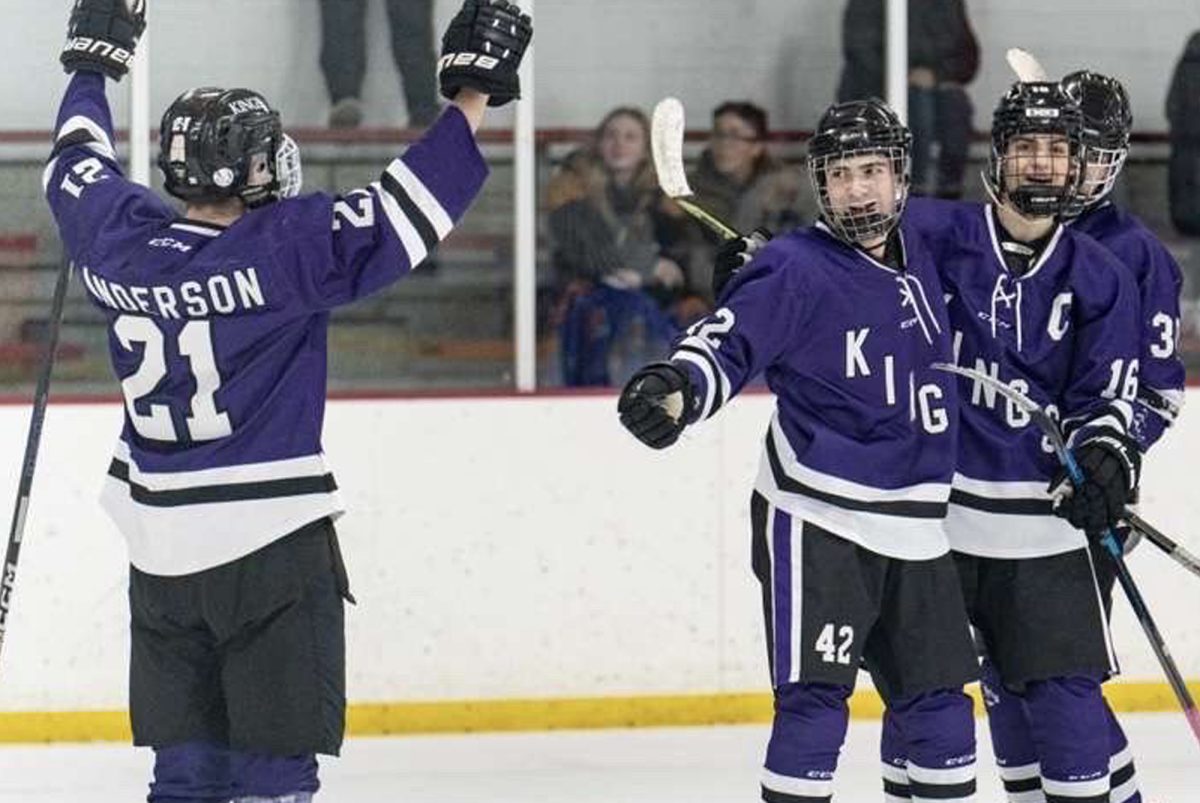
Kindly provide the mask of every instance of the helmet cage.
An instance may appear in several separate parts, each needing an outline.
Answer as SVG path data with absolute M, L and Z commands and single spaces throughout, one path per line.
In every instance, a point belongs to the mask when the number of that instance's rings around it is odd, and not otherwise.
M 1128 147 L 1116 148 L 1106 148 L 1085 146 L 1083 160 L 1084 168 L 1079 193 L 1080 210 L 1092 208 L 1102 202 L 1111 192 L 1128 156 Z
M 1084 147 L 1083 163 L 1085 168 L 1076 211 L 1082 211 L 1100 204 L 1111 192 L 1128 156 L 1130 135 L 1133 121 L 1128 95 L 1122 85 L 1117 79 L 1088 70 L 1080 70 L 1062 78 L 1063 91 L 1078 104 L 1083 118 L 1082 143 Z
M 838 103 L 828 108 L 821 118 L 808 147 L 807 167 L 823 221 L 838 238 L 854 247 L 871 243 L 890 233 L 898 223 L 907 199 L 910 185 L 912 136 L 892 109 L 876 98 Z M 876 208 L 852 209 L 835 209 L 828 191 L 831 171 L 847 160 L 872 155 L 883 157 L 889 164 L 894 182 L 893 210 L 886 213 Z
M 823 221 L 843 241 L 856 246 L 873 242 L 888 235 L 898 224 L 908 197 L 911 167 L 911 158 L 907 144 L 880 147 L 866 147 L 808 156 L 808 169 Z M 830 171 L 850 159 L 874 155 L 883 156 L 889 165 L 894 179 L 893 209 L 886 213 L 877 209 L 836 209 L 831 201 L 828 187 Z
M 992 143 L 988 169 L 983 176 L 986 188 L 996 201 L 1009 204 L 1025 217 L 1065 217 L 1078 205 L 1083 177 L 1082 118 L 1077 105 L 1054 83 L 1017 83 L 1002 99 L 993 116 Z M 1008 147 L 1014 139 L 1039 134 L 1064 136 L 1069 148 L 1067 172 L 1061 185 L 1025 183 L 1010 188 L 1006 177 L 1008 162 L 1032 158 L 1028 156 L 1008 156 Z M 1019 176 L 1021 170 L 1011 171 Z

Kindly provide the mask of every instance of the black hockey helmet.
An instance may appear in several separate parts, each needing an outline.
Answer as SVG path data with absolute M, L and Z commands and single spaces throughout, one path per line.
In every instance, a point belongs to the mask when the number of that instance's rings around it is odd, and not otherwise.
M 1031 217 L 1061 216 L 1069 212 L 1078 195 L 1082 178 L 1082 114 L 1077 103 L 1056 82 L 1018 82 L 1002 97 L 994 112 L 991 132 L 992 146 L 989 168 L 984 177 L 986 187 L 998 202 L 1007 202 L 1022 214 Z M 1069 151 L 1069 169 L 1061 184 L 1027 184 L 1012 188 L 1006 187 L 1004 174 L 1009 144 L 1015 138 L 1034 134 L 1051 134 L 1065 137 Z
M 911 133 L 891 108 L 878 97 L 837 103 L 828 108 L 820 119 L 808 146 L 807 164 L 823 220 L 835 234 L 848 243 L 857 244 L 886 235 L 897 225 L 908 195 L 910 172 Z M 831 206 L 828 191 L 828 171 L 830 166 L 844 159 L 881 153 L 889 160 L 895 179 L 895 206 L 889 213 L 876 210 L 834 212 Z
M 1128 155 L 1130 135 L 1133 121 L 1130 101 L 1122 84 L 1114 78 L 1088 70 L 1080 70 L 1065 76 L 1061 82 L 1064 92 L 1078 104 L 1083 117 L 1082 139 L 1085 169 L 1078 206 L 1080 211 L 1101 202 L 1111 191 Z
M 158 162 L 164 176 L 166 192 L 188 202 L 208 202 L 237 197 L 252 208 L 282 197 L 291 197 L 299 192 L 300 171 L 299 154 L 294 142 L 283 133 L 279 113 L 272 109 L 263 96 L 250 90 L 205 87 L 189 90 L 174 101 L 163 116 L 160 128 L 160 152 Z M 270 172 L 268 181 L 252 180 L 251 169 L 257 158 L 265 160 Z

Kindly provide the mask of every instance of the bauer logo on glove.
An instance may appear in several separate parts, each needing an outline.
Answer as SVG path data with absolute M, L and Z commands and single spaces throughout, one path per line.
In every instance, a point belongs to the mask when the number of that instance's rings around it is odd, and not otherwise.
M 135 53 L 136 46 L 145 28 L 145 0 L 76 0 L 68 25 L 67 41 L 60 56 L 60 61 L 68 74 L 80 70 L 90 70 L 100 72 L 118 81 L 127 73 Z

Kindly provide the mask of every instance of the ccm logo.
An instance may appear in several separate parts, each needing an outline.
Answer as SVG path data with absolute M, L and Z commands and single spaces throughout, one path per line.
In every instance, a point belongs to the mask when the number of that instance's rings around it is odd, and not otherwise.
M 445 54 L 439 61 L 439 69 L 444 69 L 450 66 L 466 66 L 473 65 L 481 69 L 490 70 L 496 67 L 500 63 L 498 58 L 482 54 L 470 53 Z
M 64 47 L 64 51 L 78 51 L 97 54 L 105 58 L 124 64 L 130 64 L 134 54 L 127 50 L 115 46 L 105 41 L 82 36 L 78 36 L 68 41 Z

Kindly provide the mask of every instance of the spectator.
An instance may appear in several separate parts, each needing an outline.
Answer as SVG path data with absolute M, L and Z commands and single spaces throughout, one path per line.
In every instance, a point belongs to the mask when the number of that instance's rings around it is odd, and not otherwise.
M 332 104 L 328 124 L 333 128 L 354 128 L 361 124 L 363 116 L 361 93 L 366 66 L 366 39 L 365 32 L 366 0 L 319 0 L 322 26 L 322 46 L 320 60 Z M 435 74 L 436 62 L 433 45 L 433 0 L 385 0 L 391 33 L 392 54 L 402 79 L 409 127 L 426 127 L 438 116 Z
M 1167 113 L 1170 129 L 1170 154 L 1168 170 L 1169 186 L 1169 203 L 1172 222 L 1180 234 L 1200 236 L 1200 31 L 1192 34 L 1173 72 L 1167 102 Z
M 953 199 L 961 198 L 972 125 L 973 108 L 964 87 L 974 79 L 979 63 L 978 43 L 969 24 L 964 0 L 910 0 L 908 7 L 909 126 L 913 133 L 912 180 L 914 194 L 931 194 Z M 843 17 L 843 51 L 845 63 L 838 89 L 838 101 L 884 96 L 884 23 L 883 0 L 848 0 Z M 935 170 L 933 156 L 936 143 L 938 156 Z
M 645 114 L 637 108 L 621 107 L 607 113 L 588 145 L 570 155 L 547 186 L 550 230 L 554 245 L 552 260 L 559 288 L 558 314 L 563 381 L 567 386 L 608 385 L 621 380 L 622 364 L 631 370 L 644 359 L 646 350 L 664 346 L 677 329 L 667 311 L 687 294 L 687 278 L 678 258 L 685 248 L 683 218 L 660 191 L 649 155 L 649 123 Z M 634 351 L 628 360 L 620 360 L 619 349 Z
M 800 190 L 800 175 L 771 155 L 766 141 L 769 132 L 767 112 L 753 103 L 729 101 L 714 109 L 710 145 L 702 153 L 698 164 L 689 177 L 689 182 L 699 202 L 709 211 L 741 232 L 748 233 L 757 228 L 765 228 L 776 233 L 794 228 L 802 223 L 797 207 Z M 711 285 L 713 234 L 697 225 L 692 230 L 704 233 L 693 238 L 697 245 L 690 260 L 693 285 L 706 288 Z

